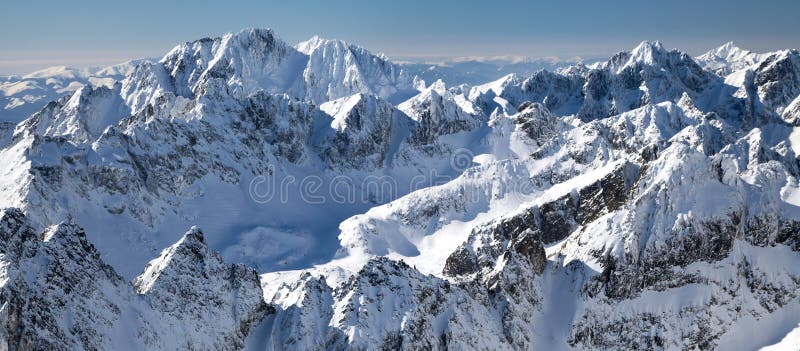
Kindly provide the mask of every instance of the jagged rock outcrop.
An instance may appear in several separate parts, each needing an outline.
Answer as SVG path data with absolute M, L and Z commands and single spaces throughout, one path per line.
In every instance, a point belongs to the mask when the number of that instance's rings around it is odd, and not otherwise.
M 372 95 L 357 94 L 352 96 L 324 103 L 320 108 L 333 118 L 330 124 L 332 135 L 323 139 L 324 143 L 314 146 L 321 149 L 322 157 L 330 163 L 330 167 L 338 169 L 344 167 L 370 170 L 379 169 L 391 164 L 400 146 L 408 137 L 411 131 L 416 127 L 413 121 L 389 103 Z
M 192 228 L 174 245 L 164 250 L 159 257 L 149 263 L 142 274 L 132 281 L 137 293 L 142 295 L 155 310 L 169 314 L 179 321 L 181 327 L 189 330 L 204 331 L 203 339 L 208 342 L 202 347 L 210 349 L 240 349 L 251 328 L 262 319 L 270 309 L 263 300 L 258 277 L 254 269 L 238 264 L 229 265 L 223 262 L 218 253 L 211 251 L 205 243 L 202 232 L 197 228 Z
M 494 269 L 495 264 L 508 248 L 513 248 L 518 251 L 518 246 L 524 247 L 527 256 L 534 257 L 541 262 L 534 262 L 535 267 L 544 267 L 544 254 L 536 252 L 530 246 L 555 243 L 566 238 L 581 225 L 585 225 L 606 214 L 616 211 L 627 201 L 631 189 L 638 176 L 639 166 L 625 161 L 606 175 L 594 182 L 581 188 L 572 190 L 567 194 L 550 201 L 524 209 L 518 213 L 475 227 L 470 234 L 466 242 L 447 258 L 443 273 L 449 276 L 460 276 Z
M 800 53 L 796 50 L 788 50 L 771 54 L 757 64 L 753 70 L 754 74 L 753 78 L 753 82 L 757 88 L 757 92 L 761 102 L 778 113 L 782 113 L 787 106 L 800 94 Z
M 4 209 L 0 215 L 0 235 L 2 239 L 2 282 L 0 298 L 2 327 L 0 343 L 7 349 L 99 349 L 113 345 L 113 330 L 123 313 L 127 287 L 125 282 L 107 265 L 101 261 L 99 253 L 88 243 L 82 230 L 73 224 L 63 224 L 50 228 L 43 233 L 37 233 L 27 225 L 24 214 L 17 209 Z
M 0 341 L 4 349 L 18 350 L 89 350 L 123 348 L 154 349 L 240 349 L 251 327 L 269 313 L 270 309 L 262 299 L 258 278 L 254 270 L 238 265 L 227 265 L 203 243 L 199 231 L 193 230 L 178 243 L 164 252 L 168 257 L 158 257 L 135 284 L 136 290 L 102 260 L 100 253 L 88 242 L 83 229 L 72 223 L 61 223 L 38 234 L 29 224 L 23 213 L 15 208 L 0 211 L 0 279 Z
M 461 348 L 488 350 L 529 348 L 533 346 L 529 338 L 517 338 L 516 333 L 529 327 L 531 312 L 538 308 L 539 300 L 535 286 L 543 264 L 544 257 L 535 253 L 537 246 L 522 242 L 509 251 L 505 259 L 529 262 L 540 270 L 534 271 L 522 269 L 519 276 L 500 274 L 494 277 L 491 284 L 480 282 L 454 284 L 436 277 L 423 274 L 405 263 L 382 258 L 371 259 L 355 274 L 334 289 L 330 289 L 323 279 L 304 274 L 296 284 L 282 286 L 267 299 L 280 306 L 274 317 L 272 335 L 265 348 L 269 350 L 285 348 L 296 349 L 312 348 L 365 350 L 377 347 L 384 349 L 430 349 L 435 350 Z M 509 297 L 504 296 L 503 291 L 513 291 Z M 524 283 L 533 288 L 529 291 L 523 288 Z
M 473 130 L 485 123 L 485 118 L 482 112 L 478 110 L 461 94 L 455 94 L 446 89 L 442 81 L 437 81 L 419 94 L 397 106 L 419 124 L 411 136 L 411 142 L 415 144 L 430 144 L 443 135 L 465 132 Z

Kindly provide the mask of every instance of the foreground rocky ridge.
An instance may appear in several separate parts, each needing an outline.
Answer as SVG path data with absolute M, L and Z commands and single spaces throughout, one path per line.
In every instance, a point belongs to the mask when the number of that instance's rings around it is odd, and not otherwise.
M 800 198 L 796 104 L 800 99 L 800 54 L 793 50 L 754 56 L 723 47 L 699 61 L 648 41 L 603 63 L 522 77 L 510 76 L 484 85 L 447 87 L 440 81 L 425 87 L 383 58 L 346 43 L 316 38 L 292 48 L 264 29 L 247 31 L 178 45 L 159 62 L 141 62 L 123 81 L 110 87 L 85 87 L 49 105 L 16 126 L 0 127 L 0 162 L 11 166 L 0 171 L 0 202 L 22 210 L 4 210 L 0 230 L 4 327 L 0 335 L 10 348 L 130 349 L 708 349 L 767 345 L 790 332 L 800 307 Z M 311 175 L 328 185 L 343 175 L 352 182 L 382 177 L 409 182 L 421 173 L 424 186 L 399 185 L 390 196 L 367 186 L 355 189 L 363 203 L 316 204 L 313 197 L 280 201 L 252 192 L 253 180 Z M 338 241 L 321 261 L 298 263 L 299 270 L 279 269 L 293 256 L 272 256 L 320 246 L 337 232 Z M 762 322 L 770 332 L 743 340 L 740 335 Z M 227 264 L 211 247 L 260 269 Z M 211 229 L 204 234 L 195 227 L 178 239 L 175 230 L 199 223 Z M 290 195 L 307 188 L 289 185 Z M 406 100 L 409 88 L 420 89 Z
M 1 258 L 0 313 L 3 317 L 0 332 L 4 349 L 88 350 L 128 348 L 151 349 L 240 349 L 251 327 L 273 310 L 262 300 L 257 274 L 254 270 L 238 265 L 227 265 L 202 242 L 202 234 L 194 228 L 152 263 L 131 285 L 102 260 L 99 253 L 86 239 L 84 231 L 74 224 L 62 223 L 38 234 L 29 226 L 23 213 L 15 209 L 6 209 L 0 214 Z

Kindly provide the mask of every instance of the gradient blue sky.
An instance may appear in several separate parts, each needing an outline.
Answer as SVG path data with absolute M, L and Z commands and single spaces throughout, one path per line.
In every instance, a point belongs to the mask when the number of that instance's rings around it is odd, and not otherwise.
M 224 1 L 142 0 L 120 1 L 2 0 L 0 13 L 0 74 L 14 74 L 54 65 L 83 66 L 109 64 L 140 57 L 159 57 L 177 43 L 251 27 L 270 27 L 287 42 L 294 43 L 316 34 L 357 43 L 375 52 L 383 52 L 394 58 L 514 55 L 534 57 L 555 56 L 589 56 L 606 55 L 631 48 L 642 40 L 661 40 L 666 46 L 697 54 L 731 40 L 743 48 L 760 51 L 800 47 L 800 0 L 727 1 L 673 0 L 666 2 L 622 0 L 616 1 L 501 1 L 407 0 L 403 1 L 361 0 L 327 1 L 271 1 L 239 0 Z

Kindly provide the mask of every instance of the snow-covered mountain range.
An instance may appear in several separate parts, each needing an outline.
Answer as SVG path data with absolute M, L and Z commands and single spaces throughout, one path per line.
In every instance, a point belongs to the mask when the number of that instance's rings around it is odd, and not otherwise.
M 62 66 L 52 67 L 21 76 L 0 76 L 0 123 L 11 122 L 16 123 L 28 117 L 42 108 L 49 102 L 71 93 L 83 86 L 91 84 L 97 86 L 111 86 L 114 82 L 122 79 L 139 63 L 146 60 L 140 59 L 106 67 L 76 69 Z
M 482 84 L 449 86 L 444 80 L 428 81 L 416 71 L 353 44 L 316 37 L 292 47 L 267 30 L 253 29 L 179 44 L 159 60 L 133 62 L 103 73 L 62 71 L 6 79 L 0 136 L 0 345 L 8 349 L 225 349 L 282 350 L 462 349 L 466 350 L 745 349 L 797 347 L 800 327 L 800 55 L 796 49 L 756 55 L 728 44 L 696 58 L 649 41 L 600 62 L 505 76 Z M 28 99 L 15 87 L 32 87 Z
M 541 70 L 553 71 L 580 63 L 592 63 L 606 59 L 598 57 L 576 58 L 561 58 L 557 57 L 539 58 L 530 58 L 511 56 L 501 56 L 497 57 L 460 57 L 445 59 L 417 59 L 399 63 L 403 68 L 412 74 L 418 76 L 427 82 L 433 82 L 440 79 L 449 86 L 454 86 L 464 84 L 477 85 L 498 79 L 509 74 L 514 74 L 522 76 L 529 76 Z

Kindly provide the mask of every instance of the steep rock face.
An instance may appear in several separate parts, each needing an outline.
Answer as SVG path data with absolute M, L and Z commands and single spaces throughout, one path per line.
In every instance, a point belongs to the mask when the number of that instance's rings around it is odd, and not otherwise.
M 543 105 L 539 103 L 531 103 L 527 102 L 520 105 L 519 109 L 519 113 L 513 121 L 525 133 L 527 137 L 534 141 L 540 149 L 545 146 L 552 143 L 553 138 L 557 137 L 561 130 L 566 129 L 563 123 L 558 117 L 553 114 Z
M 236 264 L 230 265 L 224 263 L 218 253 L 211 251 L 205 244 L 202 232 L 196 228 L 192 228 L 174 245 L 164 250 L 159 257 L 149 263 L 142 274 L 132 282 L 137 294 L 142 294 L 154 309 L 172 315 L 180 324 L 175 325 L 190 330 L 203 331 L 203 347 L 209 349 L 237 349 L 243 347 L 243 341 L 252 326 L 263 318 L 269 307 L 263 301 L 258 277 L 255 271 L 245 266 Z
M 0 122 L 0 147 L 5 148 L 11 140 L 15 126 L 13 123 L 4 122 Z
M 174 80 L 165 66 L 159 62 L 151 62 L 147 61 L 135 66 L 132 70 L 121 82 L 121 89 L 120 94 L 133 113 L 139 111 L 148 105 L 154 103 L 156 98 L 167 92 L 174 93 L 177 91 Z
M 266 343 L 268 350 L 288 348 L 292 349 L 313 348 L 366 350 L 375 348 L 390 349 L 516 349 L 534 347 L 528 337 L 517 338 L 519 332 L 530 327 L 532 312 L 539 308 L 539 295 L 535 287 L 540 271 L 530 270 L 529 266 L 522 266 L 518 275 L 495 275 L 491 287 L 482 282 L 454 284 L 432 276 L 423 275 L 405 263 L 377 257 L 368 262 L 352 277 L 332 290 L 321 280 L 305 274 L 300 279 L 303 283 L 283 286 L 273 295 L 266 298 L 281 306 L 274 316 L 272 336 Z M 527 245 L 518 245 L 519 249 L 505 256 L 510 260 L 528 256 Z M 501 292 L 514 291 L 507 297 Z M 536 263 L 545 258 L 537 255 Z
M 104 197 L 102 205 L 112 213 L 127 213 L 149 225 L 154 225 L 165 213 L 152 205 L 154 201 L 170 202 L 175 197 L 183 195 L 185 190 L 200 178 L 211 175 L 232 183 L 238 182 L 243 172 L 259 173 L 266 169 L 266 162 L 270 157 L 298 163 L 307 157 L 306 144 L 310 134 L 311 116 L 307 105 L 291 101 L 288 97 L 258 93 L 243 101 L 242 105 L 227 107 L 227 113 L 238 114 L 238 119 L 222 121 L 214 120 L 218 113 L 210 108 L 197 110 L 198 104 L 180 97 L 165 95 L 147 109 L 136 114 L 105 131 L 93 145 L 75 144 L 65 137 L 40 136 L 34 126 L 22 125 L 15 136 L 21 144 L 29 143 L 27 154 L 31 156 L 31 176 L 39 191 L 29 196 L 49 197 L 59 193 L 71 195 L 66 198 Z M 36 220 L 43 222 L 57 222 L 66 215 L 67 203 L 55 208 L 39 207 Z M 243 133 L 234 135 L 218 127 L 219 123 Z M 37 150 L 47 150 L 47 158 L 32 157 L 42 152 Z M 265 147 L 254 147 L 260 143 Z
M 443 82 L 438 81 L 416 96 L 397 106 L 419 124 L 411 138 L 411 142 L 417 144 L 429 144 L 435 141 L 439 136 L 474 130 L 485 123 L 485 115 L 474 107 L 462 94 L 456 94 L 446 89 Z
M 297 349 L 340 349 L 345 348 L 346 335 L 342 331 L 338 330 L 323 322 L 332 320 L 334 303 L 333 296 L 333 291 L 322 278 L 306 273 L 291 282 L 280 286 L 270 296 L 265 292 L 265 299 L 273 303 L 277 313 L 267 317 L 267 330 L 254 330 L 259 338 L 253 348 L 265 350 Z
M 743 347 L 757 347 L 765 341 L 751 341 L 737 340 L 736 334 L 745 333 L 751 322 L 758 319 L 769 320 L 774 312 L 783 308 L 791 309 L 797 296 L 797 271 L 792 268 L 777 271 L 758 256 L 767 253 L 746 244 L 737 243 L 734 247 L 741 252 L 723 260 L 712 263 L 699 262 L 680 269 L 665 270 L 658 275 L 661 285 L 639 296 L 613 302 L 600 298 L 593 300 L 594 306 L 582 313 L 574 322 L 570 344 L 577 348 L 587 349 L 626 348 L 650 348 L 661 349 L 684 348 L 719 349 Z M 658 314 L 636 305 L 652 303 L 680 293 L 691 294 L 687 299 L 658 303 L 666 309 Z M 775 261 L 788 262 L 796 259 L 796 255 L 786 253 L 780 248 L 771 249 Z
M 581 225 L 589 223 L 605 214 L 616 211 L 627 201 L 630 190 L 638 176 L 638 165 L 626 162 L 616 166 L 611 172 L 594 182 L 581 188 L 575 189 L 566 194 L 549 195 L 558 199 L 525 208 L 515 214 L 473 228 L 467 241 L 447 258 L 443 273 L 449 276 L 459 276 L 482 272 L 493 269 L 497 261 L 510 246 L 514 248 L 554 243 L 566 238 Z M 527 254 L 537 259 L 535 266 L 544 267 L 544 254 L 535 253 L 527 247 Z
M 787 249 L 793 247 L 793 235 L 781 234 L 792 232 L 798 210 L 774 192 L 782 186 L 766 185 L 786 180 L 787 170 L 777 162 L 764 159 L 746 164 L 743 169 L 735 163 L 730 150 L 726 149 L 713 156 L 703 155 L 676 142 L 649 165 L 634 188 L 630 200 L 618 213 L 583 228 L 560 252 L 574 258 L 575 250 L 597 257 L 602 273 L 589 280 L 582 290 L 587 297 L 586 308 L 574 321 L 570 343 L 579 348 L 638 347 L 673 348 L 714 348 L 751 316 L 768 314 L 791 303 L 798 293 L 797 271 L 758 264 L 756 269 L 750 262 L 763 260 L 764 247 L 770 247 L 780 259 L 796 260 L 796 254 Z M 667 312 L 657 315 L 638 307 L 641 302 L 682 292 L 690 293 L 693 298 L 665 305 Z M 742 284 L 751 275 L 764 276 L 766 270 L 775 274 L 762 285 Z M 612 306 L 631 306 L 612 317 L 608 311 Z M 636 330 L 650 330 L 649 335 L 637 334 Z M 759 218 L 770 218 L 767 225 Z M 683 328 L 691 324 L 698 328 Z M 709 324 L 710 320 L 723 321 Z
M 760 100 L 768 107 L 780 114 L 800 93 L 800 53 L 796 50 L 788 50 L 771 54 L 757 64 L 753 70 L 754 74 L 753 80 Z
M 122 316 L 126 294 L 126 283 L 107 265 L 100 260 L 99 253 L 87 242 L 82 230 L 73 225 L 64 224 L 51 228 L 40 236 L 27 226 L 24 215 L 16 209 L 5 209 L 0 216 L 0 234 L 2 238 L 2 293 L 0 297 L 2 320 L 1 343 L 9 349 L 98 349 L 109 347 L 114 341 L 112 337 L 114 327 Z
M 791 125 L 798 126 L 800 123 L 800 94 L 798 97 L 793 100 L 783 111 L 781 118 L 788 123 L 793 124 Z
M 308 40 L 297 44 L 296 49 L 309 56 L 308 63 L 303 72 L 303 78 L 307 85 L 307 94 L 314 101 L 322 101 L 333 100 L 358 93 L 371 94 L 395 103 L 402 101 L 415 93 L 414 80 L 408 73 L 399 66 L 389 61 L 385 57 L 374 55 L 363 48 L 338 40 L 324 39 L 316 36 Z
M 741 124 L 741 128 L 746 130 L 761 124 L 786 122 L 795 123 L 796 119 L 793 112 L 796 108 L 793 102 L 800 93 L 800 85 L 798 78 L 800 74 L 800 57 L 796 50 L 786 50 L 761 55 L 761 59 L 755 63 L 731 74 L 725 78 L 724 90 L 731 90 L 731 96 L 724 100 L 726 104 L 716 109 L 718 113 L 736 125 Z
M 153 280 L 137 279 L 137 295 L 129 284 L 101 259 L 99 252 L 88 242 L 83 230 L 74 224 L 58 224 L 37 235 L 20 210 L 6 209 L 0 213 L 0 236 L 2 240 L 0 262 L 0 341 L 5 349 L 93 350 L 102 349 L 239 349 L 251 325 L 259 321 L 269 311 L 262 299 L 258 279 L 254 270 L 237 265 L 227 266 L 198 239 L 196 232 L 167 250 L 171 258 L 167 261 L 156 259 L 158 272 L 147 276 Z M 199 254 L 205 254 L 209 259 L 199 263 Z M 148 267 L 145 273 L 153 273 L 156 268 Z M 198 269 L 198 265 L 208 265 L 208 270 Z M 207 327 L 213 325 L 213 333 L 208 333 Z M 187 263 L 195 258 L 194 265 Z
M 372 95 L 357 94 L 352 96 L 328 102 L 320 106 L 321 110 L 327 112 L 333 119 L 330 124 L 332 136 L 324 137 L 325 144 L 316 146 L 322 149 L 322 157 L 329 161 L 332 168 L 349 167 L 360 169 L 372 170 L 384 167 L 392 162 L 401 144 L 415 127 L 414 122 L 387 102 Z

